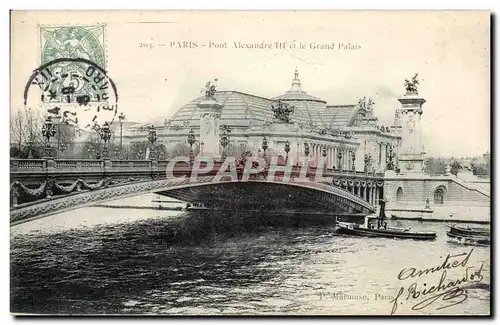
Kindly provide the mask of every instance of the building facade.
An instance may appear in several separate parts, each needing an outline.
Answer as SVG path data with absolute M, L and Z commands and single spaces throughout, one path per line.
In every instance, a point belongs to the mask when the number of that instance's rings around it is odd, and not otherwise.
M 325 157 L 327 166 L 331 168 L 361 171 L 365 170 L 381 172 L 386 169 L 391 148 L 396 156 L 401 140 L 401 127 L 396 116 L 394 125 L 387 127 L 380 125 L 373 113 L 373 103 L 371 99 L 363 98 L 356 103 L 345 105 L 329 105 L 326 101 L 308 94 L 302 88 L 299 74 L 296 69 L 290 89 L 283 94 L 272 98 L 267 98 L 235 91 L 216 91 L 211 98 L 204 96 L 196 98 L 183 106 L 169 119 L 162 125 L 155 125 L 158 146 L 162 144 L 167 148 L 167 152 L 180 144 L 186 144 L 190 130 L 194 130 L 195 146 L 200 148 L 200 153 L 205 154 L 211 153 L 222 154 L 223 148 L 218 140 L 223 128 L 230 130 L 228 140 L 233 152 L 247 150 L 255 154 L 263 151 L 262 145 L 265 138 L 267 142 L 267 151 L 283 157 L 288 156 L 284 148 L 289 148 L 288 159 L 295 161 L 303 159 L 307 152 L 311 161 L 318 161 L 321 157 Z M 123 130 L 123 140 L 125 145 L 147 140 L 147 125 L 132 125 Z

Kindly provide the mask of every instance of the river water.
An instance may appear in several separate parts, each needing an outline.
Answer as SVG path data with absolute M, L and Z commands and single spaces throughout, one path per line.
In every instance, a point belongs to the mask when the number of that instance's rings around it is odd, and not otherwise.
M 405 291 L 396 301 L 395 315 L 456 314 L 490 314 L 490 247 L 468 246 L 447 241 L 445 224 L 408 221 L 389 221 L 389 225 L 439 233 L 436 241 L 424 241 L 360 238 L 335 235 L 333 225 L 315 218 L 255 215 L 235 212 L 203 213 L 98 207 L 86 207 L 11 227 L 11 312 L 45 314 L 146 314 L 191 315 L 389 315 L 393 309 L 395 299 L 401 287 Z M 464 293 L 453 301 L 463 302 L 446 308 L 451 303 L 440 297 L 423 309 L 413 308 L 424 296 L 406 300 L 412 283 L 416 283 L 420 289 L 439 284 L 443 269 L 411 279 L 398 280 L 401 269 L 414 267 L 420 270 L 440 266 L 448 254 L 455 255 L 472 251 L 466 261 L 465 256 L 451 257 L 450 261 L 458 261 L 462 264 L 446 271 L 444 284 L 476 273 L 475 282 L 461 283 Z M 132 199 L 133 203 L 151 201 L 150 195 Z

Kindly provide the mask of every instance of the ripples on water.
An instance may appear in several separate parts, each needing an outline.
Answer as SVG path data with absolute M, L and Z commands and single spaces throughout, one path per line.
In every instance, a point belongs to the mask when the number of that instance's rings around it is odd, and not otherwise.
M 387 300 L 375 299 L 375 294 L 394 296 L 401 285 L 410 285 L 396 281 L 396 276 L 402 268 L 414 265 L 423 268 L 438 265 L 443 255 L 468 251 L 469 247 L 447 242 L 444 224 L 391 221 L 392 226 L 409 226 L 415 229 L 438 231 L 438 239 L 433 242 L 405 240 L 358 238 L 335 235 L 331 224 L 308 218 L 273 217 L 240 213 L 184 213 L 177 215 L 170 213 L 99 208 L 86 208 L 84 213 L 73 212 L 64 216 L 69 224 L 64 227 L 43 219 L 11 228 L 11 311 L 24 313 L 79 314 L 263 314 L 388 314 L 393 305 Z M 469 290 L 469 298 L 465 303 L 440 311 L 431 310 L 419 313 L 489 313 L 489 291 L 482 289 Z M 489 276 L 490 268 L 488 247 L 475 247 L 469 265 L 484 263 L 484 283 L 490 284 Z M 370 300 L 336 298 L 335 294 L 363 296 Z M 402 313 L 418 313 L 409 306 L 399 308 Z M 88 223 L 88 219 L 105 221 L 109 217 L 112 221 Z

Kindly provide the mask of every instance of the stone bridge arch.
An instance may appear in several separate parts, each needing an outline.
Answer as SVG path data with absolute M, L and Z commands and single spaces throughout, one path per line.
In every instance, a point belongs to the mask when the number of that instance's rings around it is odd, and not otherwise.
M 265 180 L 231 181 L 220 181 L 213 182 L 214 176 L 198 177 L 196 182 L 190 182 L 189 178 L 183 179 L 166 179 L 129 183 L 92 190 L 73 193 L 67 196 L 46 201 L 31 203 L 12 209 L 10 219 L 12 225 L 39 218 L 61 212 L 116 199 L 150 193 L 170 196 L 185 201 L 206 204 L 229 202 L 232 207 L 261 206 L 259 199 L 263 200 L 264 209 L 270 206 L 283 206 L 290 209 L 299 209 L 338 213 L 367 214 L 374 212 L 374 207 L 367 202 L 347 191 L 327 184 L 304 180 L 293 180 L 283 181 L 279 179 L 272 181 Z

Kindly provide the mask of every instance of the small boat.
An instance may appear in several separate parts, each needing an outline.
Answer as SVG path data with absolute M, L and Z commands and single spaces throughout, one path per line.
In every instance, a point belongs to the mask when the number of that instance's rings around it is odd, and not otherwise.
M 489 236 L 476 236 L 468 235 L 470 236 L 458 235 L 451 232 L 447 232 L 448 237 L 449 237 L 460 243 L 465 244 L 473 244 L 486 245 L 490 245 L 491 240 Z
M 470 227 L 472 226 L 462 227 L 454 225 L 448 225 L 449 229 L 447 236 L 461 243 L 466 244 L 472 244 L 489 245 L 491 241 L 490 238 L 490 229 L 481 227 Z
M 463 227 L 455 225 L 448 225 L 449 229 L 450 228 L 449 232 L 456 235 L 467 236 L 490 236 L 490 230 L 489 228 L 481 227 L 470 227 L 472 226 Z
M 341 234 L 368 237 L 397 238 L 402 239 L 429 240 L 433 240 L 437 237 L 435 232 L 415 232 L 408 228 L 402 228 L 388 227 L 386 222 L 384 221 L 385 217 L 385 200 L 380 200 L 380 209 L 378 215 L 369 215 L 365 217 L 365 221 L 363 225 L 359 225 L 355 223 L 341 222 L 337 222 L 337 226 L 336 233 Z M 377 220 L 376 225 L 373 220 Z

